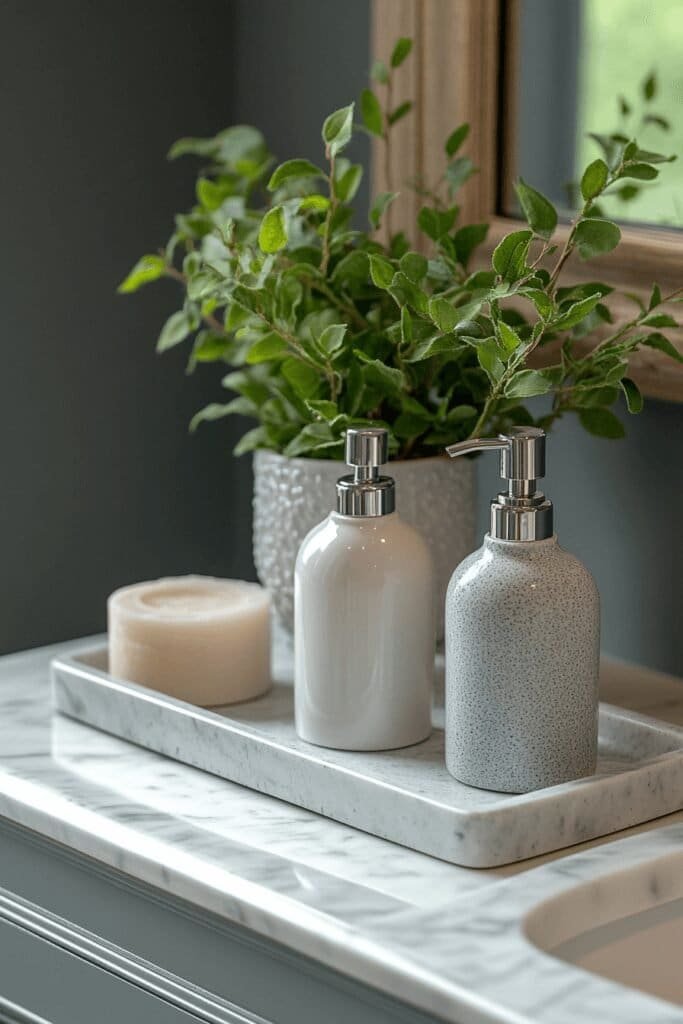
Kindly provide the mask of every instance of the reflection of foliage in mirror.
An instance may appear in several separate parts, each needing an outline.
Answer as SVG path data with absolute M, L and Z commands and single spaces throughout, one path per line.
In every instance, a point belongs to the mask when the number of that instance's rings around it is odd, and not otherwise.
M 640 138 L 649 130 L 660 135 L 671 132 L 671 122 L 658 109 L 655 102 L 659 89 L 657 71 L 650 71 L 641 82 L 635 100 L 620 94 L 617 98 L 617 124 L 615 130 L 609 134 L 587 133 L 587 137 L 598 145 L 606 160 L 610 159 L 615 147 L 626 144 L 633 138 Z M 630 181 L 618 181 L 603 193 L 601 205 L 595 208 L 603 215 L 613 216 L 617 220 L 635 219 L 628 212 L 633 201 L 643 198 L 644 192 L 657 187 L 659 175 L 659 168 L 652 166 L 640 168 L 640 174 L 632 172 Z M 571 208 L 577 209 L 582 195 L 577 182 L 567 185 L 568 201 Z M 683 209 L 672 212 L 670 218 L 662 217 L 661 224 L 681 222 L 683 218 Z M 675 160 L 676 156 L 670 156 L 667 162 Z
M 582 261 L 613 250 L 621 240 L 618 226 L 600 214 L 599 203 L 609 190 L 652 178 L 669 157 L 641 149 L 635 140 L 597 136 L 604 155 L 588 164 L 581 179 L 582 206 L 561 249 L 553 243 L 558 217 L 550 201 L 521 179 L 515 188 L 529 228 L 513 231 L 498 244 L 486 269 L 473 269 L 473 258 L 488 232 L 487 224 L 460 224 L 457 193 L 475 169 L 465 153 L 468 125 L 455 126 L 444 145 L 444 172 L 437 182 L 415 184 L 424 201 L 415 228 L 429 252 L 415 251 L 401 232 L 382 244 L 376 232 L 400 197 L 393 189 L 376 197 L 370 209 L 370 231 L 352 227 L 353 202 L 364 169 L 343 156 L 354 131 L 361 128 L 390 146 L 392 125 L 411 112 L 408 102 L 394 107 L 392 79 L 410 53 L 410 39 L 397 42 L 388 66 L 377 62 L 359 103 L 363 125 L 354 125 L 354 104 L 333 112 L 323 123 L 324 167 L 298 157 L 276 166 L 259 131 L 245 126 L 230 128 L 209 139 L 182 139 L 171 149 L 171 158 L 191 153 L 204 161 L 192 210 L 176 217 L 175 231 L 164 250 L 142 257 L 120 287 L 126 293 L 165 276 L 181 283 L 184 303 L 164 324 L 156 346 L 160 352 L 191 341 L 188 371 L 208 361 L 231 367 L 221 384 L 236 397 L 201 410 L 193 424 L 239 413 L 258 422 L 238 443 L 238 453 L 264 446 L 294 456 L 341 458 L 343 433 L 350 425 L 381 424 L 389 428 L 392 452 L 406 457 L 436 454 L 446 443 L 535 421 L 525 400 L 543 394 L 552 396 L 552 409 L 537 421 L 546 428 L 565 413 L 576 413 L 587 430 L 604 437 L 621 437 L 624 426 L 610 408 L 624 394 L 630 412 L 640 412 L 642 397 L 626 375 L 629 353 L 644 345 L 683 361 L 662 331 L 675 324 L 656 285 L 628 322 L 615 328 L 606 299 L 613 289 L 599 282 L 577 285 L 564 282 L 567 259 L 575 252 Z M 543 370 L 528 366 L 533 351 L 553 343 L 557 362 Z M 606 331 L 591 352 L 581 355 L 576 343 L 598 328 Z
M 578 122 L 576 168 L 582 167 L 591 157 L 593 146 L 586 134 L 591 131 L 620 130 L 630 138 L 637 137 L 644 149 L 658 149 L 683 155 L 683 120 L 680 115 L 683 84 L 683 18 L 680 0 L 581 0 L 578 10 L 580 33 L 576 58 L 578 62 Z M 683 187 L 683 160 L 679 160 L 654 186 L 641 185 L 639 193 L 624 203 L 611 198 L 604 206 L 609 216 L 635 223 L 683 227 L 683 203 L 680 198 Z M 614 101 L 617 94 L 622 94 L 631 110 L 617 118 Z M 665 133 L 657 120 L 648 120 L 649 113 L 671 125 Z M 645 72 L 656 68 L 656 77 L 650 81 Z

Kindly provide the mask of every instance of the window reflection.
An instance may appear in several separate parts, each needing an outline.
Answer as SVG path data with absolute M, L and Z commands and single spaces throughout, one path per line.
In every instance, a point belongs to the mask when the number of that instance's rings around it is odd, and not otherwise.
M 680 157 L 674 162 L 661 165 L 660 177 L 653 181 L 626 180 L 601 204 L 604 214 L 621 222 L 683 228 L 683 115 L 683 2 L 674 0 L 513 0 L 510 11 L 507 58 L 509 87 L 505 113 L 507 120 L 508 177 L 519 174 L 545 192 L 569 218 L 575 202 L 570 183 L 576 182 L 586 164 L 604 153 L 588 133 L 615 133 L 637 138 L 642 148 Z M 501 197 L 505 212 L 516 215 L 513 197 L 509 191 Z

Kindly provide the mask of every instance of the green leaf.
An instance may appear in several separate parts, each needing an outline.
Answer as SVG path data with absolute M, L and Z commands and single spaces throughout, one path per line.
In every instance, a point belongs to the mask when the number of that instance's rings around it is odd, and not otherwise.
M 562 312 L 552 324 L 553 330 L 564 330 L 574 326 L 584 319 L 595 307 L 599 302 L 601 297 L 600 292 L 572 304 L 567 310 Z
M 283 207 L 279 205 L 269 210 L 265 215 L 261 223 L 258 238 L 259 247 L 265 253 L 276 253 L 287 245 L 287 234 L 285 214 Z
M 244 434 L 233 450 L 233 454 L 238 457 L 254 450 L 258 448 L 267 446 L 267 434 L 264 426 L 258 426 Z
M 545 394 L 550 391 L 553 383 L 551 378 L 542 371 L 527 369 L 515 373 L 505 387 L 505 396 L 511 398 L 525 398 Z
M 371 357 L 361 350 L 356 349 L 353 354 L 366 365 L 366 379 L 380 387 L 386 394 L 398 397 L 403 395 L 406 383 L 403 373 L 398 369 L 388 366 L 380 360 Z
M 618 439 L 625 436 L 625 431 L 622 423 L 613 412 L 606 408 L 595 407 L 597 408 L 585 408 L 579 410 L 579 419 L 583 427 L 590 433 L 596 436 L 612 439 Z
M 437 242 L 441 239 L 450 231 L 454 224 L 458 213 L 458 207 L 455 206 L 443 211 L 431 207 L 423 206 L 418 215 L 418 225 L 423 232 L 434 241 Z
M 448 157 L 453 157 L 469 134 L 470 126 L 468 123 L 463 123 L 454 130 L 448 138 L 445 144 L 445 152 Z
M 404 344 L 410 344 L 413 339 L 413 325 L 412 318 L 408 309 L 405 305 L 401 310 L 401 315 L 400 319 L 401 327 L 401 338 Z
M 662 313 L 650 314 L 641 322 L 643 326 L 647 326 L 660 328 L 665 327 L 678 327 L 679 325 L 676 319 L 668 314 Z
M 546 197 L 519 178 L 515 185 L 515 189 L 524 215 L 532 230 L 535 234 L 547 239 L 551 236 L 557 226 L 557 214 L 553 205 Z
M 347 329 L 347 324 L 334 324 L 326 327 L 322 332 L 317 343 L 326 356 L 331 356 L 342 346 Z
M 269 333 L 254 343 L 248 353 L 246 360 L 248 364 L 256 364 L 279 358 L 287 349 L 286 342 L 278 335 L 274 333 Z
M 389 125 L 393 125 L 407 115 L 411 110 L 413 106 L 412 101 L 405 101 L 388 114 L 388 118 L 387 118 Z
M 659 333 L 652 333 L 642 340 L 642 344 L 646 346 L 662 352 L 669 356 L 678 362 L 683 363 L 683 356 L 665 336 Z
M 479 224 L 470 224 L 463 227 L 456 231 L 453 237 L 453 242 L 457 261 L 466 268 L 471 255 L 475 248 L 483 242 L 486 238 L 490 226 L 486 223 Z
M 657 80 L 656 73 L 653 71 L 645 78 L 641 86 L 642 97 L 648 102 L 654 98 L 657 92 Z
M 210 331 L 203 331 L 198 334 L 193 347 L 191 358 L 191 363 L 203 363 L 214 362 L 222 359 L 225 354 L 230 341 L 226 336 L 217 334 Z
M 175 346 L 185 340 L 191 332 L 193 328 L 188 316 L 185 311 L 178 311 L 170 316 L 165 323 L 157 341 L 156 348 L 157 353 L 161 353 Z
M 334 420 L 339 414 L 339 410 L 336 403 L 328 400 L 310 400 L 305 403 L 308 409 L 312 412 L 319 418 L 329 422 Z
M 410 53 L 412 48 L 412 39 L 405 37 L 399 39 L 395 45 L 391 55 L 390 62 L 392 68 L 396 68 L 400 66 Z
M 386 290 L 391 286 L 395 272 L 393 265 L 385 258 L 376 254 L 369 254 L 370 275 L 373 283 L 376 287 Z
M 523 343 L 518 335 L 511 326 L 501 319 L 498 324 L 498 337 L 505 352 L 508 357 L 518 350 Z
M 602 150 L 609 167 L 614 167 L 615 163 L 619 162 L 621 152 L 621 148 L 612 136 L 597 133 L 589 132 L 588 137 L 592 139 L 599 145 Z
M 377 195 L 370 210 L 369 217 L 370 223 L 375 229 L 379 227 L 383 215 L 388 207 L 394 200 L 399 193 L 393 192 L 382 192 Z
M 644 404 L 643 396 L 635 383 L 629 378 L 624 377 L 621 381 L 621 386 L 626 398 L 628 411 L 633 414 L 637 414 L 642 411 Z
M 160 256 L 152 254 L 147 254 L 138 261 L 117 289 L 118 293 L 125 294 L 134 292 L 144 285 L 160 278 L 164 275 L 166 267 L 164 259 Z
M 552 301 L 545 291 L 540 289 L 528 288 L 524 288 L 518 293 L 531 301 L 535 307 L 540 317 L 545 321 L 549 320 L 552 315 L 554 308 Z
M 190 422 L 189 428 L 190 432 L 194 432 L 201 422 L 209 422 L 218 420 L 232 414 L 249 415 L 255 415 L 255 408 L 249 400 L 242 397 L 239 397 L 225 404 L 211 403 L 206 406 L 197 413 L 195 415 Z
M 376 60 L 373 65 L 370 74 L 372 79 L 381 84 L 386 84 L 389 79 L 389 72 L 385 63 L 379 60 Z
M 396 437 L 400 439 L 410 439 L 418 436 L 428 428 L 429 424 L 423 420 L 408 413 L 402 413 L 396 419 L 393 424 L 393 431 Z
M 378 98 L 372 90 L 365 88 L 361 94 L 361 116 L 364 124 L 368 131 L 377 136 L 381 137 L 383 134 L 383 118 L 382 111 Z
M 492 255 L 492 261 L 493 269 L 507 281 L 514 281 L 523 275 L 526 265 L 526 259 L 532 235 L 531 231 L 525 229 L 513 232 L 504 237 L 495 249 Z
M 272 192 L 279 188 L 285 181 L 294 178 L 326 177 L 324 171 L 306 159 L 292 159 L 281 164 L 273 173 L 268 183 L 267 189 Z
M 252 372 L 234 371 L 225 375 L 221 382 L 221 386 L 243 395 L 249 399 L 259 408 L 270 396 L 270 391 L 267 385 Z
M 303 198 L 299 208 L 301 212 L 305 212 L 311 210 L 315 212 L 324 212 L 329 209 L 331 202 L 329 198 L 320 194 L 310 194 Z
M 598 218 L 580 220 L 575 230 L 575 243 L 580 259 L 585 261 L 603 253 L 610 252 L 620 243 L 621 233 L 617 225 L 610 221 Z
M 467 288 L 473 290 L 485 290 L 493 288 L 495 284 L 496 276 L 495 271 L 479 270 L 470 275 L 465 282 Z
M 218 148 L 218 144 L 215 138 L 203 138 L 185 137 L 176 141 L 171 147 L 167 155 L 168 160 L 173 160 L 183 155 L 212 156 L 216 154 Z
M 477 410 L 474 406 L 467 404 L 461 404 L 450 410 L 446 417 L 446 422 L 450 425 L 459 423 L 475 417 L 477 414 Z
M 335 438 L 327 422 L 317 423 L 307 424 L 284 449 L 284 454 L 289 457 L 295 457 L 311 453 L 321 449 L 332 447 L 338 444 L 342 445 L 342 438 Z
M 400 268 L 407 277 L 416 284 L 423 280 L 427 273 L 428 265 L 426 258 L 417 252 L 409 251 L 402 256 L 399 262 Z
M 454 356 L 462 350 L 462 344 L 454 333 L 450 333 L 438 335 L 419 343 L 410 354 L 406 357 L 405 361 L 409 363 L 415 363 L 420 362 L 438 355 L 450 355 Z
M 638 162 L 642 162 L 652 164 L 672 162 L 677 159 L 676 155 L 666 155 L 656 152 L 641 149 L 636 146 L 629 158 Z
M 648 181 L 656 179 L 659 174 L 658 169 L 646 163 L 628 163 L 618 177 L 623 178 L 625 177 Z
M 359 164 L 352 164 L 336 179 L 335 186 L 335 191 L 337 198 L 344 202 L 352 200 L 356 194 L 361 182 L 363 174 L 363 167 Z
M 442 297 L 437 296 L 430 299 L 428 306 L 429 312 L 429 316 L 440 331 L 447 333 L 454 329 L 460 318 L 458 312 L 450 302 Z
M 233 193 L 234 189 L 232 182 L 221 183 L 205 178 L 199 178 L 196 184 L 196 192 L 197 198 L 201 206 L 207 211 L 212 212 L 218 209 L 226 198 Z
M 626 359 L 617 359 L 608 369 L 603 370 L 602 383 L 605 385 L 610 385 L 619 384 L 627 371 L 628 365 Z
M 476 171 L 476 167 L 470 158 L 466 156 L 461 156 L 456 158 L 447 166 L 445 174 L 449 187 L 451 195 L 460 188 Z
M 490 338 L 477 344 L 476 349 L 477 357 L 480 365 L 494 384 L 498 382 L 503 375 L 505 368 L 500 358 L 498 346 L 495 338 Z
M 365 253 L 357 249 L 353 249 L 342 258 L 333 271 L 332 278 L 333 282 L 342 282 L 347 287 L 351 287 L 359 285 L 365 285 L 367 281 L 368 266 L 367 257 Z
M 407 277 L 402 271 L 398 271 L 394 276 L 389 291 L 399 306 L 410 305 L 419 313 L 427 313 L 428 294 Z
M 607 406 L 611 405 L 617 400 L 619 393 L 619 388 L 612 386 L 605 386 L 600 385 L 586 389 L 582 387 L 576 389 L 572 397 L 573 401 L 577 407 L 586 407 Z
M 602 282 L 585 282 L 587 283 L 573 285 L 566 287 L 558 288 L 556 295 L 558 303 L 563 304 L 570 300 L 574 301 L 590 297 L 597 293 L 600 297 L 604 297 L 614 292 L 614 288 Z
M 584 200 L 592 199 L 601 193 L 607 182 L 609 171 L 607 165 L 603 160 L 598 158 L 587 166 L 583 174 L 581 181 L 581 190 Z
M 665 131 L 671 131 L 671 124 L 669 120 L 659 115 L 648 113 L 642 119 L 644 123 L 650 123 L 655 125 Z
M 282 363 L 280 369 L 282 374 L 297 395 L 304 399 L 313 399 L 318 391 L 320 383 L 320 375 L 313 367 L 295 358 L 289 358 Z
M 617 195 L 620 200 L 624 202 L 628 202 L 637 197 L 640 193 L 640 188 L 634 185 L 627 184 L 620 187 L 617 191 Z
M 354 103 L 337 110 L 325 119 L 322 131 L 322 138 L 326 145 L 326 150 L 329 156 L 336 156 L 349 142 L 352 136 Z
M 188 276 L 186 288 L 188 298 L 194 301 L 199 300 L 211 295 L 219 285 L 223 283 L 223 278 L 210 268 Z
M 653 284 L 648 306 L 648 310 L 650 311 L 660 305 L 662 300 L 661 290 L 659 284 Z

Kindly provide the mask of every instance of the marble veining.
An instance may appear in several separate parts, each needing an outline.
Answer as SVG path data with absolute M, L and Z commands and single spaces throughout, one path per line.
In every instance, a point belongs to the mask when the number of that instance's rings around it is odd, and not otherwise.
M 447 773 L 444 762 L 444 733 L 438 726 L 426 742 L 402 749 L 376 753 L 324 750 L 301 741 L 295 733 L 293 719 L 292 663 L 286 648 L 280 642 L 275 648 L 275 686 L 266 697 L 220 710 L 192 708 L 134 685 L 113 680 L 107 674 L 106 648 L 99 648 L 72 659 L 57 659 L 53 665 L 54 703 L 65 714 L 166 755 L 430 855 L 470 867 L 490 867 L 518 861 L 678 810 L 683 806 L 683 730 L 604 705 L 600 714 L 600 759 L 596 776 L 521 795 L 496 793 L 463 785 Z M 442 704 L 436 719 L 443 719 Z
M 617 844 L 603 842 L 573 856 L 536 859 L 504 869 L 482 871 L 453 866 L 196 770 L 51 713 L 48 680 L 49 659 L 103 642 L 100 638 L 0 658 L 0 815 L 244 926 L 436 1015 L 463 1024 L 497 1021 L 563 1024 L 578 1020 L 599 1020 L 603 1024 L 683 1022 L 682 1010 L 587 973 L 538 950 L 524 933 L 524 918 L 539 903 L 588 879 L 605 877 L 615 865 L 633 864 L 683 848 L 683 813 L 671 815 L 645 833 Z M 649 672 L 646 686 L 639 670 L 608 666 L 603 697 L 641 711 L 683 722 L 683 692 L 676 682 Z

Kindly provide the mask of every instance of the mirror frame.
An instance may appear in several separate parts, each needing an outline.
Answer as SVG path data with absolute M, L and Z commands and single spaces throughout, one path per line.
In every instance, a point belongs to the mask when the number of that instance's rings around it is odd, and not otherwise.
M 413 54 L 402 70 L 392 104 L 411 99 L 414 104 L 411 116 L 396 124 L 388 157 L 379 140 L 374 142 L 373 185 L 376 191 L 394 190 L 397 183 L 412 179 L 438 182 L 444 166 L 443 142 L 458 123 L 470 122 L 467 153 L 480 170 L 462 189 L 460 202 L 463 221 L 488 221 L 491 225 L 487 242 L 480 251 L 486 259 L 499 240 L 521 222 L 500 214 L 497 203 L 504 184 L 510 177 L 510 127 L 503 114 L 500 96 L 513 96 L 514 60 L 509 58 L 514 50 L 520 0 L 372 0 L 371 35 L 372 55 L 386 61 L 397 38 L 407 36 L 414 40 Z M 600 279 L 646 298 L 654 280 L 666 294 L 683 284 L 683 232 L 646 227 L 622 226 L 622 242 L 617 252 L 591 260 L 587 265 L 572 259 L 569 264 L 575 281 Z M 648 348 L 634 355 L 629 371 L 647 397 L 683 402 L 683 366 Z M 405 230 L 409 238 L 413 235 L 421 199 L 414 193 L 405 193 L 401 207 L 394 207 L 392 230 Z M 631 303 L 612 303 L 615 320 L 633 314 Z M 683 353 L 683 328 L 669 335 Z M 569 229 L 560 225 L 556 238 L 562 244 Z M 550 346 L 542 351 L 544 361 L 554 358 Z M 680 315 L 680 304 L 670 310 Z M 507 116 L 514 112 L 508 103 Z

